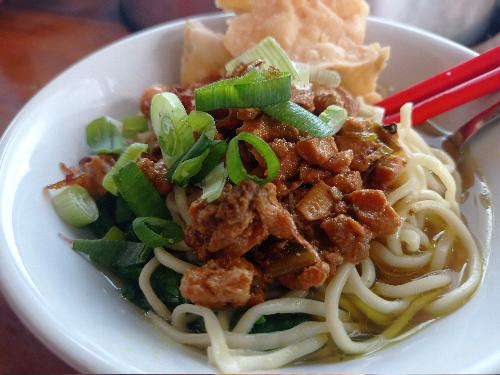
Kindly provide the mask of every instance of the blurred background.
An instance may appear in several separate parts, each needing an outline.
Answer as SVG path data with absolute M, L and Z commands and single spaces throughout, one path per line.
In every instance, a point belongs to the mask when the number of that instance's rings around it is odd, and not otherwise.
M 0 0 L 0 136 L 14 116 L 19 111 L 29 98 L 58 73 L 91 52 L 133 32 L 168 20 L 217 11 L 212 0 Z M 473 48 L 480 52 L 500 44 L 500 0 L 369 0 L 372 14 L 429 30 Z M 0 373 L 70 373 L 74 371 L 51 353 L 25 329 L 0 295 Z

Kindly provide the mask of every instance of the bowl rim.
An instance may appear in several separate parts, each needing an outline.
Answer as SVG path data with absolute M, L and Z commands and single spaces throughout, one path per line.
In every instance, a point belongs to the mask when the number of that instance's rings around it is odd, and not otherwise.
M 123 367 L 123 363 L 92 346 L 91 342 L 79 342 L 57 322 L 57 316 L 47 309 L 38 309 L 35 314 L 33 307 L 37 305 L 41 307 L 42 298 L 37 292 L 28 273 L 24 267 L 21 259 L 9 259 L 9 255 L 16 258 L 11 246 L 13 238 L 6 238 L 4 230 L 5 224 L 0 222 L 0 259 L 2 259 L 0 277 L 0 291 L 9 305 L 26 328 L 52 352 L 63 361 L 78 371 L 107 373 L 114 372 Z M 52 79 L 29 100 L 11 121 L 0 139 L 0 177 L 8 166 L 5 161 L 11 147 L 16 134 L 21 131 L 23 117 L 33 109 L 51 87 L 88 60 L 105 53 L 117 46 L 132 40 L 138 40 L 160 31 L 164 31 L 182 25 L 187 21 L 205 21 L 229 18 L 233 13 L 215 12 L 187 18 L 173 20 L 123 37 L 91 53 L 68 67 Z M 451 48 L 460 50 L 465 54 L 472 57 L 479 55 L 468 48 L 448 39 L 416 27 L 405 25 L 398 22 L 377 17 L 369 17 L 367 22 L 399 29 L 403 29 L 437 41 Z M 140 369 L 129 365 L 127 372 L 140 372 Z M 0 178 L 0 191 L 3 190 L 4 180 Z

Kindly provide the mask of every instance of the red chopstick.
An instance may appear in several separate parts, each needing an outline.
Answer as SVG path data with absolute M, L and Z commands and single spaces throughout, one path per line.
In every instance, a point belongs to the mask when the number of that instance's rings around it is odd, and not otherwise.
M 386 116 L 390 116 L 397 113 L 402 105 L 407 102 L 412 102 L 416 104 L 446 90 L 457 86 L 497 68 L 500 66 L 500 46 L 492 49 L 474 58 L 423 81 L 404 90 L 381 101 L 377 105 L 383 107 L 386 111 Z
M 475 99 L 493 92 L 500 90 L 500 67 L 491 71 L 428 99 L 414 105 L 412 113 L 412 124 L 419 124 L 449 110 Z M 398 112 L 384 118 L 384 123 L 388 124 L 395 122 L 399 122 L 400 117 Z

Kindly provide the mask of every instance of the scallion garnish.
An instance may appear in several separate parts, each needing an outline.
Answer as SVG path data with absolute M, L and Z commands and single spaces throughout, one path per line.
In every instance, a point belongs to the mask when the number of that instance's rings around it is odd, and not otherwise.
M 164 218 L 171 218 L 166 206 L 164 200 L 136 164 L 135 162 L 129 161 L 114 175 L 114 180 L 117 186 L 119 193 L 136 216 L 152 216 Z
M 96 221 L 99 215 L 97 205 L 86 189 L 79 185 L 73 185 L 66 188 L 59 193 L 52 197 L 52 203 L 56 212 L 63 221 L 70 225 L 77 227 L 82 227 Z
M 193 132 L 188 123 L 188 117 L 184 107 L 180 100 L 175 94 L 168 92 L 164 92 L 154 96 L 152 100 L 150 113 L 153 129 L 158 140 L 166 166 L 170 167 L 191 147 L 194 142 Z
M 289 100 L 291 96 L 291 78 L 290 73 L 275 71 L 274 72 L 252 69 L 243 76 L 218 81 L 195 90 L 195 97 L 196 109 L 203 111 L 212 110 L 222 108 L 241 108 L 260 107 Z
M 294 63 L 290 59 L 286 53 L 279 44 L 273 37 L 269 36 L 265 38 L 255 46 L 227 63 L 225 67 L 227 72 L 231 74 L 238 65 L 242 63 L 249 63 L 253 61 L 261 59 L 264 60 L 266 68 L 272 66 L 284 72 L 289 72 L 294 82 L 300 86 L 306 85 L 308 84 L 307 77 L 299 73 Z
M 148 122 L 146 118 L 142 115 L 132 115 L 130 116 L 126 116 L 122 121 L 122 133 L 125 138 L 131 138 L 139 134 L 148 130 Z
M 214 143 L 203 133 L 187 152 L 179 158 L 173 166 L 167 170 L 166 178 L 170 181 L 180 186 L 185 186 L 190 178 L 197 174 L 200 171 L 204 161 L 209 153 L 209 147 Z M 191 158 L 195 161 L 190 162 Z M 180 168 L 179 172 L 176 171 Z
M 179 164 L 175 170 L 172 176 L 172 182 L 179 186 L 186 186 L 190 178 L 200 172 L 202 168 L 204 162 L 208 155 L 210 151 L 208 148 L 199 155 L 184 161 Z
M 96 154 L 120 154 L 123 147 L 123 138 L 117 125 L 120 124 L 115 120 L 107 116 L 103 116 L 94 120 L 86 126 L 86 137 L 87 143 L 92 152 Z
M 122 154 L 117 161 L 113 166 L 108 172 L 103 179 L 102 184 L 105 189 L 114 195 L 118 194 L 118 189 L 114 180 L 114 177 L 119 170 L 129 161 L 137 161 L 142 153 L 146 152 L 148 147 L 146 144 L 138 143 L 134 143 L 129 146 Z
M 209 139 L 213 139 L 217 131 L 214 118 L 209 114 L 202 111 L 192 110 L 188 116 L 188 122 L 192 130 L 196 132 L 205 134 Z
M 227 177 L 227 171 L 222 162 L 221 162 L 207 174 L 205 178 L 201 181 L 201 185 L 203 192 L 201 198 L 206 200 L 209 203 L 219 198 L 222 193 Z
M 280 162 L 271 148 L 264 140 L 253 134 L 245 132 L 243 132 L 232 138 L 229 143 L 226 158 L 226 163 L 229 177 L 235 184 L 239 184 L 245 180 L 249 179 L 262 185 L 271 181 L 280 170 Z M 243 141 L 249 143 L 263 158 L 266 164 L 266 178 L 261 178 L 247 173 L 242 161 L 239 148 L 239 141 Z
M 319 118 L 330 126 L 332 130 L 331 135 L 336 134 L 342 127 L 346 120 L 348 116 L 347 111 L 343 108 L 339 106 L 335 105 L 329 105 L 319 116 Z
M 317 86 L 328 88 L 335 88 L 339 86 L 341 82 L 341 77 L 336 71 L 318 67 L 310 67 L 310 81 Z
M 329 125 L 313 114 L 295 103 L 288 101 L 264 107 L 263 106 L 263 111 L 270 116 L 280 121 L 290 125 L 314 137 L 320 137 L 320 138 L 328 136 L 332 134 L 333 130 Z
M 194 184 L 201 182 L 220 162 L 227 149 L 227 143 L 224 141 L 214 141 L 210 148 L 210 152 L 204 161 L 201 170 L 189 181 Z
M 183 231 L 181 227 L 172 221 L 162 219 L 155 217 L 139 217 L 133 220 L 132 227 L 138 239 L 148 246 L 153 248 L 155 247 L 172 245 L 182 240 L 183 238 Z

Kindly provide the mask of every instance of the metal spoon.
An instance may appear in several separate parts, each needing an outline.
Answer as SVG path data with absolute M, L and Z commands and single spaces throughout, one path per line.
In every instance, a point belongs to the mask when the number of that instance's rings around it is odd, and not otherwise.
M 448 134 L 443 142 L 443 147 L 449 152 L 450 148 L 453 148 L 455 152 L 460 153 L 464 144 L 481 129 L 486 127 L 500 124 L 500 101 L 499 101 L 467 122 L 452 133 Z

